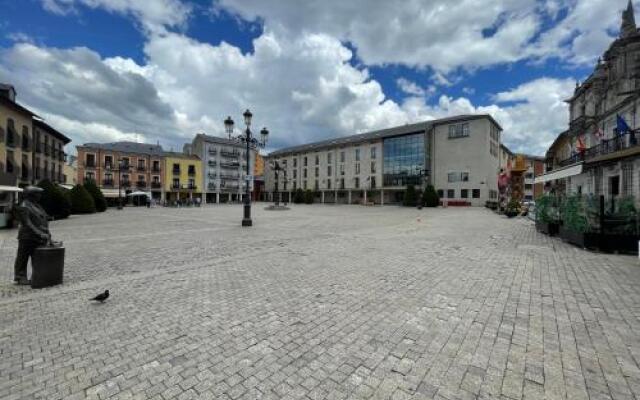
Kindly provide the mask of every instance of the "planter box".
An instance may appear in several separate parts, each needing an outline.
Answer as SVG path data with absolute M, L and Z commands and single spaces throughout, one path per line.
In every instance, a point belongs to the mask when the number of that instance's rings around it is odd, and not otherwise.
M 612 234 L 602 234 L 600 241 L 600 249 L 604 252 L 611 253 L 638 254 L 638 242 L 640 239 L 637 235 Z
M 557 235 L 559 231 L 559 224 L 557 223 L 545 223 L 538 221 L 536 221 L 536 228 L 539 232 L 547 234 L 551 236 Z
M 565 241 L 572 244 L 583 248 L 590 249 L 598 249 L 600 241 L 600 234 L 593 232 L 577 232 L 561 227 L 559 229 L 559 237 Z

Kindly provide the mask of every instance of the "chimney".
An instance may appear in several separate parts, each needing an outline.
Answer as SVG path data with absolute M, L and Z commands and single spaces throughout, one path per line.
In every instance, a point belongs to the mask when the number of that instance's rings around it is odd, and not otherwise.
M 0 83 L 0 96 L 7 98 L 13 102 L 15 102 L 16 93 L 15 89 L 12 85 L 8 84 Z

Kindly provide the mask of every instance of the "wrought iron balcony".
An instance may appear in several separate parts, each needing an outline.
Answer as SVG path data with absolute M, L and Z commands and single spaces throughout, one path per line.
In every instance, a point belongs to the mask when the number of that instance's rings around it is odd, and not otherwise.
M 156 167 L 154 166 L 151 171 L 153 173 L 159 173 L 161 172 L 160 167 Z
M 137 167 L 137 171 L 144 172 L 146 170 L 145 166 L 141 165 L 138 165 Z
M 157 189 L 162 187 L 161 182 L 151 182 L 151 188 Z
M 104 179 L 103 182 L 103 187 L 112 187 L 114 186 L 114 182 L 113 179 Z
M 618 135 L 610 139 L 603 140 L 598 144 L 589 148 L 582 152 L 575 154 L 568 158 L 558 162 L 558 166 L 562 167 L 593 159 L 597 157 L 609 154 L 613 154 L 619 151 L 639 146 L 640 144 L 638 141 L 640 133 L 640 129 L 622 135 Z M 547 172 L 552 169 L 547 168 Z
M 84 164 L 85 168 L 96 168 L 96 163 L 92 161 L 93 162 L 85 162 Z M 46 151 L 45 154 L 47 154 Z
M 192 169 L 188 170 L 188 176 L 194 176 L 196 175 L 196 171 L 194 170 L 190 170 Z
M 140 188 L 146 188 L 147 184 L 146 181 L 137 181 L 136 184 L 137 187 Z
M 172 171 L 174 175 L 179 175 L 181 171 L 180 170 L 179 168 L 176 169 L 175 167 Z
M 171 188 L 174 189 L 180 189 L 180 187 L 181 187 L 179 183 L 172 183 Z

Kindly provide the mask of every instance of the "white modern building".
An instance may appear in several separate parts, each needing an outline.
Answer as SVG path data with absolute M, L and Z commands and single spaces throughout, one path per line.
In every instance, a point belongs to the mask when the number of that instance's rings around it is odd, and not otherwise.
M 450 204 L 479 206 L 490 200 L 497 201 L 497 176 L 500 164 L 499 159 L 501 127 L 490 115 L 462 115 L 443 119 L 428 121 L 286 148 L 270 153 L 267 157 L 265 167 L 265 190 L 272 199 L 276 192 L 289 202 L 297 188 L 313 190 L 318 202 L 353 204 L 365 202 L 378 204 L 400 203 L 408 185 L 422 187 L 430 183 L 437 189 L 443 202 Z M 280 167 L 277 184 L 273 166 L 277 163 Z
M 185 145 L 184 152 L 198 156 L 202 160 L 203 170 L 203 179 L 202 183 L 204 199 L 207 203 L 236 202 L 242 201 L 245 193 L 246 159 L 246 146 L 234 140 L 198 133 L 190 144 Z M 255 151 L 250 149 L 250 163 L 249 170 L 254 172 L 255 156 Z M 250 190 L 253 191 L 253 180 L 250 180 Z

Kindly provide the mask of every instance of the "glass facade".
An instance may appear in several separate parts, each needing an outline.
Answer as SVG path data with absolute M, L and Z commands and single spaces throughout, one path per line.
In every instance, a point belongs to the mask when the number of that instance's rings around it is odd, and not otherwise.
M 423 180 L 420 174 L 420 170 L 425 168 L 428 163 L 427 157 L 425 157 L 425 134 L 421 132 L 397 137 L 385 138 L 383 142 L 383 174 L 384 186 L 394 186 L 421 185 Z

